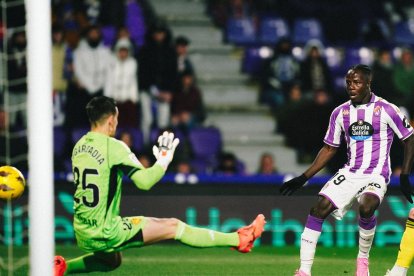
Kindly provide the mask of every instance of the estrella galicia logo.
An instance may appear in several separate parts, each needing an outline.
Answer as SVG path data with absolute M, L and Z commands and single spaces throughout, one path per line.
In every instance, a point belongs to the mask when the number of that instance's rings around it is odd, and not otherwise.
M 357 141 L 360 141 L 365 140 L 369 138 L 373 135 L 374 131 L 372 125 L 362 120 L 358 120 L 358 121 L 350 125 L 348 131 L 349 136 L 353 139 Z

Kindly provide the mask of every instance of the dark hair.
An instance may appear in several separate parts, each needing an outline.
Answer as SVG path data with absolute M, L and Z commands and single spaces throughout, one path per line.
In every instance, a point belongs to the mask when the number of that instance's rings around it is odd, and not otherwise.
M 104 96 L 98 96 L 91 99 L 86 106 L 86 110 L 88 118 L 91 124 L 95 124 L 105 117 L 111 115 L 115 115 L 117 111 L 116 108 L 116 103 L 114 99 Z
M 186 46 L 190 44 L 190 42 L 188 38 L 184 36 L 178 36 L 175 40 L 175 45 L 181 45 Z
M 364 75 L 367 80 L 370 80 L 372 75 L 372 72 L 371 68 L 367 65 L 363 64 L 357 64 L 351 68 L 351 70 L 360 72 Z

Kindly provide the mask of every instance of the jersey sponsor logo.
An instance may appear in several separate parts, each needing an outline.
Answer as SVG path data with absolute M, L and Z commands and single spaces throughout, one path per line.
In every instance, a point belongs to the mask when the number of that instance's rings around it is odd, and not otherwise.
M 373 126 L 369 123 L 362 120 L 357 120 L 359 121 L 355 122 L 349 126 L 348 131 L 349 136 L 353 139 L 357 141 L 361 141 L 365 140 L 369 138 L 373 135 L 374 131 Z

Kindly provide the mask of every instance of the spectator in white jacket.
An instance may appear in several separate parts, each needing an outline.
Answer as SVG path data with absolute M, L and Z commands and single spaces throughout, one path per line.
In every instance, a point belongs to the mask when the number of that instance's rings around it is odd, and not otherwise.
M 111 51 L 101 43 L 101 29 L 97 26 L 90 26 L 87 31 L 85 38 L 80 41 L 78 46 L 74 52 L 73 61 L 74 69 L 74 73 L 76 81 L 76 88 L 68 93 L 68 101 L 67 105 L 69 118 L 72 126 L 76 127 L 80 125 L 85 126 L 89 125 L 86 114 L 83 107 L 95 96 L 103 95 L 103 90 L 106 78 L 106 70 L 111 57 Z
M 133 50 L 132 45 L 128 39 L 122 38 L 117 41 L 114 50 L 114 52 L 108 65 L 104 89 L 104 95 L 116 99 L 120 115 L 118 119 L 119 127 L 131 127 L 136 128 L 139 126 L 138 105 L 139 98 L 138 91 L 137 68 L 137 61 L 132 56 Z

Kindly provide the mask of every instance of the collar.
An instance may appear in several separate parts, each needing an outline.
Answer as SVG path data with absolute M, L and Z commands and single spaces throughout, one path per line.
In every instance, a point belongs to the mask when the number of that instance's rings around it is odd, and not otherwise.
M 377 96 L 371 91 L 371 97 L 369 101 L 370 102 L 368 102 L 365 104 L 358 105 L 358 106 L 362 106 L 366 105 L 367 107 L 372 103 L 377 102 L 380 98 Z M 351 100 L 349 100 L 348 103 L 349 106 L 352 106 L 357 107 L 357 106 L 352 104 Z

